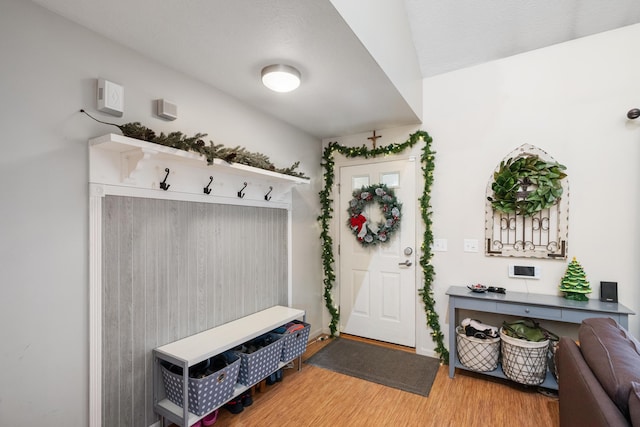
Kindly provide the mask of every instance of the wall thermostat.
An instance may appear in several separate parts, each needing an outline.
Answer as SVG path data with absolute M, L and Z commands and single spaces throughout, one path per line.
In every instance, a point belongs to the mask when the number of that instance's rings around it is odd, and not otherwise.
M 540 268 L 536 266 L 511 265 L 509 266 L 509 277 L 513 278 L 534 279 L 540 279 Z

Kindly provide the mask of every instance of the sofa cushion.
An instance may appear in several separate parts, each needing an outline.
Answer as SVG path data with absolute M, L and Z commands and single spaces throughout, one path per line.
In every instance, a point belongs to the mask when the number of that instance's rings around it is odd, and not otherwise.
M 636 382 L 632 382 L 632 388 L 631 392 L 629 396 L 629 405 L 630 419 L 633 426 L 640 426 L 640 383 Z
M 640 382 L 640 343 L 614 320 L 610 318 L 590 318 L 583 321 L 579 330 L 580 349 L 585 360 L 607 394 L 620 409 L 625 416 L 629 419 L 629 397 L 632 390 L 632 382 Z

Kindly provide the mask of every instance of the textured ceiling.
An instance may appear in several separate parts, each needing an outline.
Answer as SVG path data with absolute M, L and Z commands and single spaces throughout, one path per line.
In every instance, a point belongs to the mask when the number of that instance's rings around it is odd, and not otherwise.
M 331 3 L 354 5 L 347 0 L 192 0 L 181 2 L 165 0 L 31 0 L 44 7 L 167 66 L 191 76 L 319 138 L 333 137 L 389 127 L 420 123 L 420 118 L 351 28 L 360 27 L 346 22 Z M 604 31 L 640 22 L 640 0 L 547 0 L 525 1 L 491 0 L 394 0 L 399 7 L 405 7 L 422 76 L 428 77 Z M 296 67 L 302 72 L 303 82 L 299 89 L 289 94 L 278 94 L 265 89 L 259 81 L 261 67 L 281 61 Z M 356 18 L 367 20 L 375 3 L 359 0 L 363 8 Z M 390 40 L 389 28 L 379 24 L 380 40 Z
M 613 1 L 597 0 L 521 0 L 517 1 L 503 0 L 458 0 L 454 1 L 440 0 L 404 0 L 423 77 L 427 77 L 537 49 L 640 22 L 640 0 L 617 0 Z

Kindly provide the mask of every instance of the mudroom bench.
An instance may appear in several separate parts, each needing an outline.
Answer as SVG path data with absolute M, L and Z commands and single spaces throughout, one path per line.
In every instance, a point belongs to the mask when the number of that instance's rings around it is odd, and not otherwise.
M 270 308 L 168 344 L 153 349 L 153 389 L 154 409 L 162 418 L 162 426 L 164 427 L 167 420 L 181 426 L 191 426 L 207 414 L 199 416 L 188 411 L 188 373 L 190 367 L 240 345 L 254 338 L 258 337 L 294 320 L 305 320 L 305 311 L 282 306 L 275 306 Z M 163 383 L 161 376 L 161 362 L 167 362 L 182 368 L 183 400 L 181 407 L 173 403 L 166 397 Z M 251 387 L 238 382 L 235 386 L 233 397 L 240 395 Z M 301 356 L 299 356 L 298 370 L 301 368 Z M 285 363 L 281 362 L 277 369 L 283 367 Z

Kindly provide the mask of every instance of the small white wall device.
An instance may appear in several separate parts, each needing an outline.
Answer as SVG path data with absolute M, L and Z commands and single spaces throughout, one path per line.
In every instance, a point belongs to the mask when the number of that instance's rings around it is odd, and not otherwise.
M 537 279 L 540 279 L 540 268 L 536 266 L 513 265 L 509 265 L 509 274 L 508 274 L 510 278 Z
M 97 88 L 97 110 L 119 117 L 123 116 L 124 106 L 124 90 L 123 86 L 117 84 L 104 79 L 105 78 L 99 78 Z
M 157 115 L 162 118 L 168 120 L 173 120 L 177 119 L 177 105 L 170 101 L 163 99 L 156 100 Z

